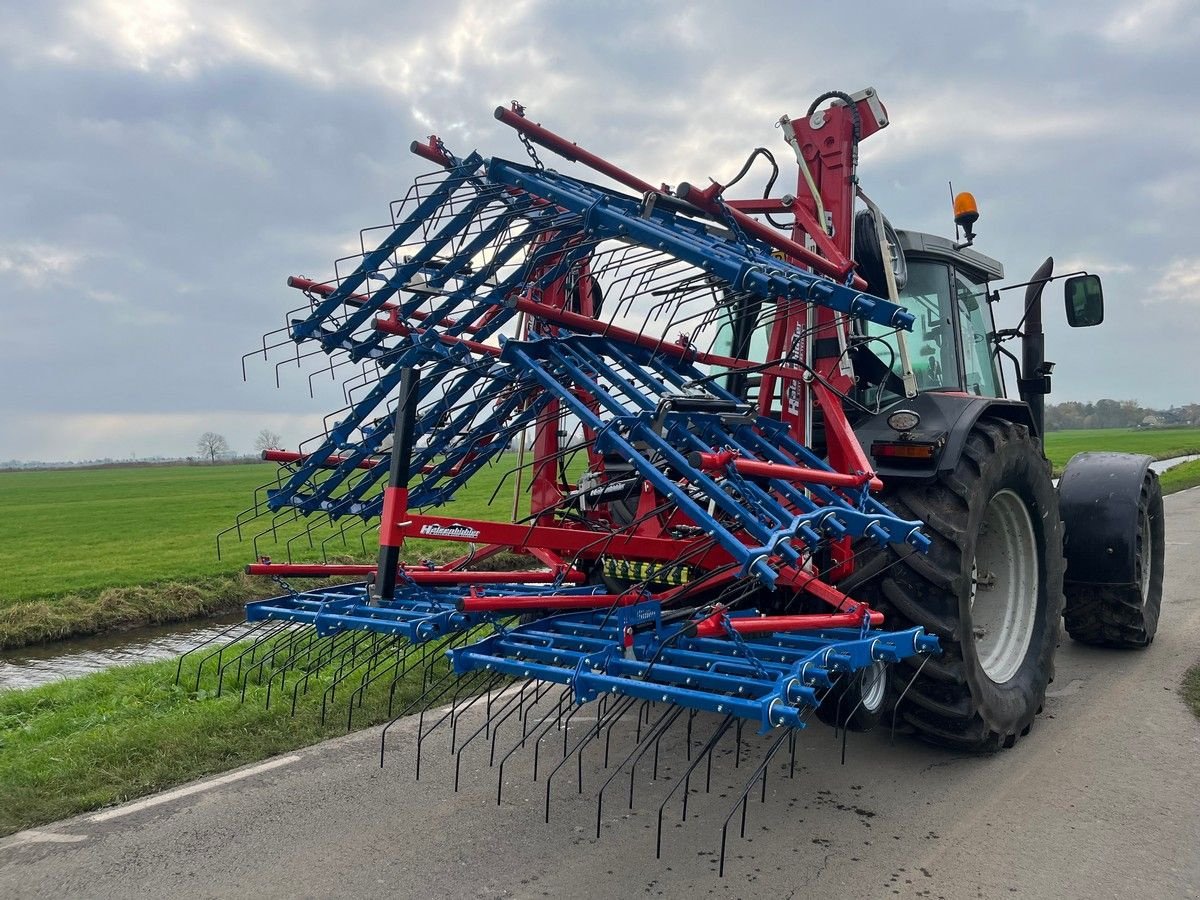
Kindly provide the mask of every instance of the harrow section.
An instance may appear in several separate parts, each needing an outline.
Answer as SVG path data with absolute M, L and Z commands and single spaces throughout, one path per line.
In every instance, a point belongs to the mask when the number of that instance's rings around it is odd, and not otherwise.
M 663 189 L 632 196 L 558 173 L 473 153 L 460 159 L 435 141 L 416 148 L 445 171 L 419 179 L 376 236 L 366 230 L 361 254 L 339 263 L 333 280 L 288 279 L 308 299 L 260 353 L 295 347 L 289 362 L 319 361 L 318 373 L 344 374 L 344 405 L 299 452 L 269 451 L 280 475 L 235 527 L 241 536 L 257 518 L 270 518 L 256 542 L 302 518 L 331 533 L 321 543 L 378 526 L 378 564 L 293 562 L 259 561 L 249 571 L 270 576 L 358 575 L 357 584 L 288 593 L 247 607 L 250 623 L 331 643 L 358 634 L 403 660 L 400 646 L 444 649 L 453 670 L 429 690 L 465 696 L 514 678 L 582 704 L 614 694 L 614 704 L 657 703 L 749 723 L 764 731 L 802 728 L 812 711 L 849 696 L 845 687 L 882 666 L 938 651 L 938 641 L 919 628 L 887 632 L 882 615 L 837 586 L 863 551 L 895 544 L 917 554 L 930 548 L 919 522 L 900 518 L 872 495 L 881 486 L 845 419 L 840 396 L 846 326 L 853 318 L 891 329 L 910 329 L 914 317 L 895 303 L 859 291 L 851 265 L 814 265 L 822 259 L 781 237 L 775 244 L 714 190 L 685 201 Z M 814 366 L 813 344 L 840 339 L 844 349 L 833 370 Z M 512 489 L 512 512 L 480 512 L 479 499 Z M 431 542 L 466 548 L 447 562 L 421 561 Z M 513 555 L 525 560 L 517 571 L 478 568 Z M 754 334 L 766 337 L 767 359 L 750 359 Z

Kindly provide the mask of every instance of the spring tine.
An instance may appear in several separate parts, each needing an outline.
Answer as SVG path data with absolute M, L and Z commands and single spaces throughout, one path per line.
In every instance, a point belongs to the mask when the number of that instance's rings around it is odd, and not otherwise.
M 522 737 L 501 759 L 498 767 L 497 806 L 501 803 L 504 768 L 506 762 L 517 750 L 525 746 L 527 741 L 527 735 L 523 732 Z M 549 708 L 543 716 L 533 727 L 533 732 L 555 713 L 561 714 L 562 704 L 570 694 L 572 690 L 568 687 L 563 689 L 555 706 Z M 536 738 L 536 742 L 540 742 L 554 725 L 551 721 Z
M 494 724 L 489 733 L 494 734 L 496 728 L 521 708 L 525 690 L 533 685 L 536 691 L 537 680 L 529 679 L 521 684 L 518 691 L 496 712 L 499 717 Z M 478 728 L 463 742 L 455 755 L 455 768 L 454 793 L 458 792 L 462 754 L 474 739 L 485 732 L 487 722 Z
M 547 777 L 544 821 L 549 824 L 549 812 L 552 782 L 554 776 L 576 752 L 581 753 L 587 744 L 598 735 L 605 721 L 598 716 L 596 726 L 589 729 L 577 744 L 570 754 L 565 754 L 563 759 Z M 635 704 L 635 698 L 628 697 L 616 702 L 609 714 L 616 719 Z
M 470 677 L 462 679 L 458 682 L 458 687 L 453 695 L 450 708 L 442 716 L 437 719 L 428 732 L 423 733 L 426 708 L 420 711 L 418 721 L 418 734 L 416 748 L 415 780 L 419 781 L 421 766 L 423 741 L 442 723 L 447 720 L 452 713 L 457 699 L 463 692 L 472 690 L 483 681 L 487 681 L 489 687 L 502 677 L 485 671 L 478 673 L 475 678 Z
M 578 714 L 583 707 L 583 704 L 577 704 L 567 716 L 562 725 L 563 735 L 563 757 L 565 758 L 567 754 L 570 722 L 575 715 Z
M 320 721 L 323 726 L 326 718 L 327 705 L 333 702 L 337 687 L 365 666 L 369 669 L 372 661 L 376 659 L 380 653 L 380 634 L 371 632 L 370 648 L 366 652 L 365 658 L 356 660 L 357 655 L 349 660 L 353 664 L 347 669 L 344 663 L 338 670 L 330 684 L 322 695 Z
M 553 683 L 541 682 L 535 679 L 530 681 L 534 687 L 532 701 L 525 707 L 523 699 L 518 701 L 518 720 L 522 722 L 522 744 L 527 733 L 526 729 L 529 717 L 539 702 L 553 687 Z M 489 756 L 489 767 L 493 767 L 495 763 L 495 751 L 499 728 L 503 721 L 502 719 L 495 723 L 491 730 Z
M 726 852 L 727 831 L 730 820 L 739 807 L 743 809 L 741 837 L 745 835 L 745 802 L 751 789 L 756 781 L 765 774 L 766 769 L 773 757 L 787 737 L 789 729 L 785 729 L 770 747 L 761 763 L 747 783 L 739 799 L 730 810 L 724 820 L 721 831 L 721 837 L 718 875 L 723 878 Z
M 378 667 L 374 674 L 368 674 L 353 694 L 348 705 L 347 722 L 347 733 L 351 732 L 355 705 L 355 698 L 358 697 L 357 704 L 360 709 L 365 699 L 366 690 L 373 684 L 389 673 L 399 668 L 408 654 L 411 650 L 411 644 L 397 640 L 393 647 L 393 653 L 395 661 L 386 666 Z
M 194 692 L 199 691 L 200 682 L 205 664 L 211 659 L 216 658 L 218 669 L 225 651 L 247 639 L 256 632 L 265 628 L 273 623 L 263 620 L 253 625 L 246 632 L 230 642 L 221 645 L 204 656 L 197 665 Z
M 278 675 L 280 690 L 284 689 L 287 672 L 300 667 L 302 661 L 306 661 L 311 654 L 314 643 L 319 639 L 315 627 L 311 626 L 304 626 L 293 630 L 292 650 L 285 663 L 267 680 L 266 709 L 270 708 L 274 678 Z M 303 642 L 303 648 L 296 649 L 296 645 Z
M 684 772 L 682 778 L 678 779 L 659 806 L 657 817 L 656 859 L 661 858 L 662 834 L 662 827 L 664 812 L 666 807 L 677 790 L 682 786 L 684 790 L 682 805 L 682 821 L 686 821 L 688 796 L 690 788 L 690 778 L 692 773 L 706 755 L 710 757 L 721 738 L 728 730 L 734 719 L 733 715 L 727 715 L 714 731 L 712 735 L 702 748 L 700 753 Z
M 461 757 L 461 750 L 480 733 L 490 734 L 497 723 L 497 716 L 502 721 L 513 713 L 518 707 L 522 695 L 527 688 L 535 683 L 533 680 L 527 680 L 517 685 L 508 685 L 499 693 L 500 697 L 509 692 L 513 687 L 517 687 L 516 693 L 510 696 L 494 713 L 490 707 L 485 707 L 484 722 L 468 738 L 461 746 L 456 742 L 457 721 L 479 699 L 485 695 L 491 700 L 493 690 L 505 680 L 504 676 L 499 676 L 488 683 L 486 693 L 480 693 L 463 705 L 455 718 L 449 752 L 454 754 L 459 747 L 457 755 Z
M 607 729 L 606 748 L 613 728 L 630 709 L 634 708 L 634 704 L 630 704 L 620 711 L 613 717 L 607 720 L 603 727 Z M 575 755 L 577 760 L 577 793 L 583 794 L 583 786 L 582 747 Z M 597 728 L 594 736 L 598 739 L 601 728 L 601 722 L 607 711 L 606 697 L 602 696 L 597 715 Z
M 632 762 L 629 773 L 628 796 L 628 809 L 632 810 L 634 806 L 634 796 L 636 769 L 638 763 L 649 749 L 651 736 L 657 757 L 659 743 L 666 729 L 654 734 L 652 729 L 648 735 L 646 748 L 641 752 L 637 756 Z M 657 763 L 656 761 L 652 780 L 657 780 Z M 676 717 L 672 717 L 666 728 L 674 723 Z
M 602 785 L 597 795 L 596 837 L 600 837 L 602 817 L 602 807 L 604 792 L 636 754 L 638 758 L 647 751 L 660 728 L 664 730 L 670 727 L 674 720 L 682 711 L 682 707 L 667 707 L 650 728 L 644 740 L 638 739 L 629 753 L 613 771 Z M 640 725 L 641 712 L 639 709 L 638 717 Z
M 537 781 L 541 740 L 540 736 L 534 744 L 533 756 L 532 779 L 535 783 Z M 559 705 L 556 712 L 556 717 L 554 723 L 555 730 L 561 730 L 563 726 L 562 724 L 563 704 L 568 698 L 570 690 L 560 698 Z
M 267 641 L 287 627 L 287 623 L 271 622 L 269 629 L 264 629 L 264 633 L 258 637 L 249 645 L 241 650 L 237 655 L 222 664 L 218 657 L 217 682 L 216 696 L 220 697 L 223 692 L 225 673 L 229 666 L 236 663 L 240 666 L 243 659 L 262 644 Z
M 227 637 L 236 631 L 246 627 L 248 623 L 240 622 L 231 625 L 204 640 L 200 643 L 181 654 L 178 660 L 175 680 L 175 684 L 178 684 L 181 678 L 182 670 L 184 662 L 188 657 L 214 642 Z
M 900 695 L 897 699 L 893 709 L 891 728 L 890 743 L 894 743 L 896 723 L 896 719 L 901 703 L 908 692 L 919 676 L 930 657 L 925 656 Z
M 382 730 L 380 738 L 380 768 L 384 766 L 384 754 L 386 746 L 386 738 L 388 730 L 399 721 L 425 699 L 435 700 L 443 696 L 450 687 L 456 683 L 456 674 L 451 670 L 443 674 L 430 690 L 425 691 L 411 701 L 393 718 L 388 722 Z

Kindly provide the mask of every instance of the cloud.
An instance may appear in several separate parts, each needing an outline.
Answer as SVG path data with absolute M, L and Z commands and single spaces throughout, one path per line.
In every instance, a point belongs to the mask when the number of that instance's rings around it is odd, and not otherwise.
M 1200 338 L 1165 299 L 1188 278 L 1193 250 L 1184 222 L 1200 185 L 1200 100 L 1192 89 L 1200 72 L 1195 6 L 1183 3 L 934 3 L 915 10 L 877 2 L 860 10 L 849 42 L 842 8 L 818 4 L 737 5 L 709 0 L 680 7 L 621 0 L 606 4 L 399 0 L 188 2 L 181 0 L 62 0 L 0 8 L 0 76 L 6 88 L 6 136 L 0 151 L 0 276 L 12 292 L 0 334 L 0 379 L 21 389 L 0 392 L 0 416 L 19 423 L 87 416 L 88 453 L 128 453 L 119 422 L 135 422 L 139 440 L 190 452 L 196 425 L 234 432 L 213 417 L 307 416 L 339 405 L 338 385 L 310 401 L 307 382 L 282 369 L 285 390 L 275 391 L 273 367 L 251 365 L 244 385 L 239 360 L 302 299 L 282 285 L 289 273 L 327 278 L 337 258 L 360 252 L 360 228 L 390 224 L 389 203 L 430 167 L 406 152 L 409 141 L 437 131 L 454 150 L 525 159 L 515 135 L 492 119 L 491 108 L 518 96 L 531 116 L 654 183 L 729 178 L 756 145 L 773 149 L 783 172 L 775 194 L 795 190 L 792 156 L 774 125 L 780 115 L 803 116 L 809 100 L 827 88 L 877 87 L 893 124 L 863 144 L 858 174 L 897 226 L 944 233 L 951 229 L 946 181 L 975 192 L 981 206 L 978 249 L 1001 260 L 1022 281 L 1048 253 L 1105 275 L 1110 320 L 1082 341 L 1047 324 L 1060 394 L 1134 396 L 1159 405 L 1192 400 L 1188 373 L 1111 367 L 1113 355 L 1136 351 L 1174 366 L 1166 345 Z M 79 431 L 41 429 L 40 457 L 76 453 Z M 0 457 L 33 454 L 22 427 L 0 430 Z M 756 194 L 768 172 L 761 161 L 737 190 Z M 588 170 L 542 151 L 545 163 L 586 179 Z M 293 443 L 304 435 L 277 427 Z
M 14 279 L 25 286 L 57 283 L 68 277 L 78 268 L 84 257 L 77 251 L 48 244 L 36 243 L 13 243 L 0 246 L 0 278 Z
M 1200 306 L 1200 257 L 1174 259 L 1169 263 L 1158 278 L 1148 286 L 1143 302 L 1153 304 L 1170 304 L 1177 307 Z

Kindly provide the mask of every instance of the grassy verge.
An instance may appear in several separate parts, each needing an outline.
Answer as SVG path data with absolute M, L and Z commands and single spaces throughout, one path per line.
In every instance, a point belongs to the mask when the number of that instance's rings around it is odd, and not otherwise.
M 158 584 L 108 588 L 100 591 L 72 593 L 50 599 L 35 600 L 0 606 L 0 649 L 11 649 L 39 643 L 149 625 L 180 622 L 239 610 L 245 603 L 277 595 L 283 591 L 269 579 L 236 574 L 198 579 L 193 581 L 172 581 Z
M 1048 432 L 1045 437 L 1045 451 L 1053 466 L 1055 478 L 1060 476 L 1069 459 L 1079 452 L 1092 451 L 1103 451 L 1145 454 L 1159 460 L 1200 453 L 1200 429 L 1195 428 L 1143 429 L 1103 429 Z
M 1047 455 L 1055 466 L 1061 468 L 1077 453 L 1087 451 L 1107 451 L 1146 454 L 1158 459 L 1164 459 L 1200 453 L 1200 428 L 1163 428 L 1159 429 L 1107 429 L 1069 430 L 1048 432 L 1045 437 L 1045 447 Z
M 1164 494 L 1180 491 L 1200 484 L 1200 460 L 1194 460 L 1170 468 L 1160 476 L 1160 481 Z
M 194 691 L 196 660 L 187 661 L 180 684 L 175 684 L 175 660 L 123 667 L 29 690 L 0 692 L 0 835 L 141 796 L 344 733 L 347 725 L 347 697 L 359 682 L 338 694 L 326 724 L 319 723 L 322 695 L 332 678 L 330 666 L 300 695 L 295 718 L 289 716 L 294 675 L 281 693 L 277 679 L 270 710 L 265 708 L 266 685 L 249 684 L 244 704 L 232 670 L 226 674 L 223 696 L 215 696 L 215 675 L 206 675 L 200 691 Z M 355 708 L 353 724 L 361 728 L 387 719 L 390 671 L 366 693 L 361 708 Z M 393 708 L 397 713 L 421 694 L 421 670 L 415 667 L 398 683 Z
M 1196 664 L 1186 673 L 1180 689 L 1183 698 L 1196 716 L 1200 719 L 1200 664 Z
M 73 593 L 58 597 L 0 605 L 0 650 L 142 626 L 173 623 L 238 611 L 248 602 L 275 597 L 285 592 L 271 579 L 237 574 L 107 589 L 99 591 Z M 502 552 L 480 565 L 490 570 L 510 570 L 541 565 L 529 557 Z M 324 580 L 296 579 L 292 584 L 298 591 L 354 580 L 346 577 Z M 462 554 L 458 546 L 440 545 L 427 554 L 437 561 L 446 561 Z M 345 563 L 364 561 L 347 557 L 334 560 Z

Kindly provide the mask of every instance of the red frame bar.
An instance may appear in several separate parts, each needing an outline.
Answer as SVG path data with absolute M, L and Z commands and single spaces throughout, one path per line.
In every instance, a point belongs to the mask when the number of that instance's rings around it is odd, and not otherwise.
M 691 455 L 691 463 L 706 471 L 719 471 L 731 463 L 739 474 L 755 477 L 763 477 L 796 482 L 820 484 L 832 487 L 860 487 L 871 478 L 868 474 L 847 474 L 741 458 L 731 451 L 722 451 L 715 453 L 695 453 Z
M 522 133 L 538 144 L 557 153 L 570 161 L 579 162 L 642 194 L 665 191 L 665 186 L 656 187 L 564 138 L 508 108 L 496 107 L 494 114 L 496 119 Z
M 404 522 L 395 524 L 395 529 L 403 533 L 405 538 L 418 539 L 432 537 L 420 533 L 424 526 L 467 526 L 479 533 L 472 537 L 433 535 L 433 539 L 503 545 L 522 552 L 532 545 L 543 551 L 554 551 L 591 558 L 604 554 L 615 554 L 621 557 L 643 561 L 672 561 L 693 551 L 702 544 L 710 548 L 702 555 L 698 555 L 691 564 L 698 568 L 714 568 L 731 562 L 730 557 L 709 538 L 702 537 L 684 541 L 671 538 L 657 538 L 625 533 L 612 535 L 584 529 L 558 526 L 528 525 L 415 514 L 410 514 Z
M 834 245 L 822 231 L 818 237 L 814 228 L 813 240 L 834 258 L 827 258 L 817 254 L 802 245 L 733 206 L 724 203 L 724 212 L 730 216 L 740 229 L 773 247 L 793 259 L 817 272 L 844 282 L 854 268 L 854 263 Z M 685 182 L 676 187 L 677 196 L 719 219 L 724 213 L 716 198 L 724 187 L 716 182 L 708 188 L 701 190 Z M 856 274 L 849 284 L 858 290 L 865 290 L 868 284 Z
M 860 627 L 864 619 L 863 611 L 850 613 L 818 614 L 727 618 L 728 624 L 740 635 L 765 633 L 851 627 Z M 724 613 L 720 612 L 697 624 L 695 636 L 709 638 L 725 636 L 727 632 L 723 621 Z M 868 614 L 872 626 L 883 625 L 884 614 L 871 610 Z
M 274 449 L 262 450 L 261 458 L 266 461 L 285 463 L 305 462 L 312 458 L 313 454 L 305 454 L 297 452 Z M 328 468 L 334 468 L 346 462 L 346 457 L 332 455 L 325 458 L 321 466 Z M 383 461 L 367 459 L 359 462 L 355 467 L 362 469 L 372 469 Z
M 413 333 L 422 334 L 428 329 L 410 327 L 392 318 L 376 318 L 372 324 L 375 329 L 387 333 L 402 336 L 406 336 Z M 452 336 L 439 332 L 438 337 L 441 343 L 448 345 L 460 344 L 475 352 L 487 355 L 499 356 L 501 352 L 500 348 L 469 340 Z M 442 324 L 455 324 L 446 320 Z
M 754 362 L 703 352 L 691 347 L 669 342 L 664 338 L 655 338 L 601 322 L 589 317 L 559 309 L 550 308 L 527 298 L 520 298 L 515 301 L 515 308 L 574 330 L 600 336 L 612 336 L 652 351 L 661 352 L 679 359 L 686 359 L 699 363 L 733 369 L 752 368 L 756 370 L 781 376 L 795 374 L 797 370 L 774 367 L 763 370 Z
M 418 566 L 402 566 L 406 577 L 418 584 L 427 585 L 534 583 L 553 583 L 560 573 L 537 570 L 527 571 L 482 571 L 429 569 Z M 262 576 L 299 577 L 366 576 L 378 571 L 375 565 L 345 564 L 305 564 L 255 563 L 245 566 L 246 574 Z M 576 570 L 571 570 L 562 575 L 565 581 L 580 583 L 586 580 L 586 575 Z
M 289 276 L 287 280 L 287 286 L 326 297 L 332 294 L 336 287 L 328 283 L 319 282 L 300 276 Z M 352 305 L 361 306 L 371 301 L 369 296 L 356 293 L 352 293 L 345 298 L 345 302 Z M 395 302 L 386 301 L 379 306 L 381 311 L 394 312 L 399 307 Z M 421 322 L 428 318 L 429 313 L 418 309 L 411 313 L 411 317 Z M 454 319 L 442 319 L 439 324 L 443 327 L 455 327 L 459 324 Z M 466 333 L 473 334 L 477 331 L 479 326 L 471 325 L 466 325 L 461 328 Z

